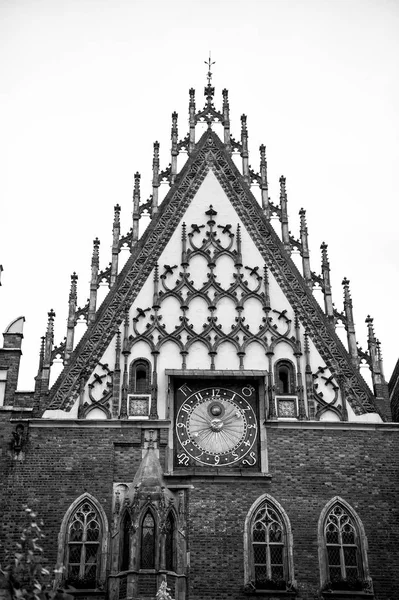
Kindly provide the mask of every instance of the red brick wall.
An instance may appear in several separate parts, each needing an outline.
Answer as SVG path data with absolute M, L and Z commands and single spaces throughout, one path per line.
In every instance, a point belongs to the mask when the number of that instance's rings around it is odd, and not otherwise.
M 315 600 L 320 586 L 317 543 L 317 524 L 321 510 L 332 497 L 339 495 L 355 509 L 364 524 L 369 546 L 369 565 L 377 600 L 398 600 L 399 519 L 398 496 L 399 429 L 288 429 L 268 427 L 268 451 L 271 480 L 265 478 L 247 481 L 237 476 L 236 481 L 192 479 L 193 488 L 189 494 L 189 548 L 191 561 L 189 591 L 189 600 L 243 599 L 243 528 L 247 513 L 253 502 L 264 493 L 270 494 L 282 505 L 290 520 L 293 534 L 295 575 L 300 591 L 300 599 Z M 8 454 L 8 441 L 15 424 L 5 423 L 1 429 L 0 448 L 1 498 L 1 539 L 8 548 L 17 537 L 22 504 L 29 503 L 45 521 L 45 553 L 52 565 L 56 562 L 57 538 L 62 518 L 72 502 L 86 490 L 95 496 L 103 506 L 111 522 L 112 481 L 132 481 L 141 458 L 140 435 L 135 427 L 111 428 L 83 428 L 31 427 L 24 461 L 15 461 Z M 163 465 L 165 447 L 161 447 L 161 461 Z

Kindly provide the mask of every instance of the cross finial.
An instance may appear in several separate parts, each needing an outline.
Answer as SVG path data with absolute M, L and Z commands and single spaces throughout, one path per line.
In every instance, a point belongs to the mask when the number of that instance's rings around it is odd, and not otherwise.
M 208 61 L 204 61 L 204 62 L 208 67 L 207 80 L 208 78 L 208 86 L 212 85 L 211 84 L 212 73 L 211 70 L 212 67 L 215 63 L 215 61 L 212 62 L 211 57 L 211 52 L 209 52 L 209 57 Z

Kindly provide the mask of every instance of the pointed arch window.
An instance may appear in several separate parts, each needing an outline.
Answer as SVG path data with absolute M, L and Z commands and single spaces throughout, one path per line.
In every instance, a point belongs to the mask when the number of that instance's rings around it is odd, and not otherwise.
M 108 536 L 107 520 L 104 511 L 99 503 L 90 494 L 86 493 L 73 502 L 63 518 L 60 531 L 57 566 L 56 585 L 62 585 L 62 581 L 66 580 L 77 588 L 95 588 L 105 580 L 105 576 Z
M 89 502 L 84 502 L 78 509 L 72 517 L 68 530 L 68 579 L 77 582 L 92 582 L 95 587 L 97 578 L 99 558 L 100 540 L 101 531 L 99 518 L 97 512 Z
M 172 511 L 170 511 L 167 517 L 165 524 L 165 566 L 166 570 L 171 571 L 176 571 L 176 532 L 175 519 L 173 515 Z
M 130 366 L 129 387 L 129 393 L 142 394 L 149 394 L 151 385 L 150 368 L 150 364 L 148 360 L 144 358 L 138 358 L 132 362 Z
M 293 582 L 292 538 L 290 524 L 287 516 L 280 505 L 273 499 L 265 493 L 251 508 L 246 519 L 244 536 L 245 576 L 245 583 L 260 589 L 287 589 Z
M 155 523 L 152 513 L 148 510 L 143 518 L 141 532 L 141 557 L 140 564 L 142 569 L 155 569 L 156 532 Z
M 131 518 L 128 512 L 126 512 L 122 521 L 121 538 L 120 563 L 120 571 L 125 571 L 129 569 L 130 557 L 130 544 L 131 522 Z
M 366 551 L 367 542 L 362 523 L 354 511 L 343 499 L 336 497 L 324 509 L 319 520 L 319 555 L 322 586 L 329 582 L 333 585 L 343 582 L 365 582 L 371 587 L 371 580 L 369 576 Z
M 337 504 L 332 508 L 327 517 L 325 525 L 325 537 L 327 553 L 329 574 L 330 580 L 341 579 L 356 579 L 359 575 L 358 545 L 357 540 L 358 536 L 354 522 L 348 513 L 341 505 Z

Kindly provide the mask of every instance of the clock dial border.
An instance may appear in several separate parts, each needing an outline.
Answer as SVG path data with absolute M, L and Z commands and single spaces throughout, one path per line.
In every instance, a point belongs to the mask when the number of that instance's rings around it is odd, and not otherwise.
M 230 471 L 235 469 L 260 470 L 259 457 L 259 388 L 257 381 L 245 379 L 180 379 L 174 381 L 175 418 L 174 429 L 174 469 L 217 470 L 225 468 Z

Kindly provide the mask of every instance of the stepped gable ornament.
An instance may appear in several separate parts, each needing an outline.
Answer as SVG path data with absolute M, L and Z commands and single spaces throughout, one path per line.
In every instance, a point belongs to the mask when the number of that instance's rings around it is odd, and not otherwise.
M 339 338 L 331 328 L 325 315 L 285 251 L 277 235 L 267 221 L 260 207 L 228 153 L 223 143 L 213 131 L 208 129 L 199 140 L 193 153 L 179 174 L 179 182 L 172 186 L 149 226 L 142 236 L 96 315 L 96 319 L 91 323 L 71 357 L 70 363 L 66 366 L 51 390 L 48 408 L 70 410 L 79 394 L 79 381 L 83 369 L 94 369 L 122 322 L 126 303 L 132 303 L 154 267 L 172 234 L 175 230 L 210 169 L 212 170 L 276 280 L 307 331 L 321 356 L 333 374 L 340 374 L 346 378 L 351 397 L 350 402 L 356 415 L 377 411 L 373 396 L 362 377 L 354 368 Z

